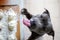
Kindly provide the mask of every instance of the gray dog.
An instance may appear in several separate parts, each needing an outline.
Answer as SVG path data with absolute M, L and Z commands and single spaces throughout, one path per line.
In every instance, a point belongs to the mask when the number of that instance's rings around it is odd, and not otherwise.
M 28 19 L 30 20 L 30 24 L 28 28 L 29 28 L 32 33 L 32 35 L 27 39 L 30 40 L 34 40 L 42 36 L 46 33 L 49 35 L 51 35 L 53 38 L 53 40 L 54 40 L 54 34 L 55 35 L 52 25 L 49 12 L 46 8 L 45 11 L 40 15 L 38 15 L 34 16 L 30 14 L 27 10 L 28 9 L 23 8 L 21 11 L 21 14 L 25 15 L 27 18 Z M 26 26 L 27 26 L 27 25 L 26 24 Z

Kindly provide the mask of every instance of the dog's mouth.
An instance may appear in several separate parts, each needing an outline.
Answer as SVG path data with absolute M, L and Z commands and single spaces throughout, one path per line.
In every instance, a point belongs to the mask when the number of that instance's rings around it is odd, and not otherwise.
M 31 25 L 30 22 L 31 21 L 27 19 L 23 19 L 23 24 L 27 26 L 28 27 L 32 26 Z

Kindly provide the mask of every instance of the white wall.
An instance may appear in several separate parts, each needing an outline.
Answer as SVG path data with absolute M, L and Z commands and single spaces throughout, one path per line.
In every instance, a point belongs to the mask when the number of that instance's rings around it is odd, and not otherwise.
M 48 9 L 50 13 L 51 19 L 55 31 L 55 40 L 60 40 L 60 31 L 59 31 L 60 30 L 60 27 L 59 27 L 60 25 L 59 24 L 60 22 L 59 21 L 60 20 L 60 17 L 59 16 L 60 14 L 59 13 L 60 13 L 59 9 L 60 10 L 59 6 L 60 7 L 59 3 L 60 4 L 60 1 L 59 0 L 24 0 L 24 7 L 28 9 L 30 13 L 33 14 L 33 15 L 40 14 L 43 12 L 44 8 Z M 45 35 L 44 37 L 43 40 L 52 40 L 50 39 L 51 38 Z M 29 33 L 29 31 L 27 31 L 29 29 L 25 28 L 25 31 L 24 31 L 25 33 L 24 34 L 26 34 L 25 37 L 27 34 L 31 34 L 31 33 Z M 26 33 L 26 32 L 28 32 Z M 26 38 L 27 38 L 27 37 Z
M 16 4 L 20 4 L 20 0 L 9 0 L 11 1 L 7 0 L 8 5 L 14 4 L 12 5 Z

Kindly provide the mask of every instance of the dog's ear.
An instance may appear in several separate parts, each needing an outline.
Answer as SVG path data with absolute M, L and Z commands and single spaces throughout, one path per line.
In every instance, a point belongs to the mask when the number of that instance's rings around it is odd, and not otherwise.
M 28 12 L 26 8 L 24 8 L 21 10 L 21 14 L 27 14 L 27 12 Z
M 49 18 L 50 16 L 49 11 L 45 8 L 44 7 L 45 11 L 42 13 L 48 14 Z
M 25 15 L 28 19 L 31 19 L 32 15 L 30 14 L 26 8 L 24 8 L 21 10 L 21 14 Z

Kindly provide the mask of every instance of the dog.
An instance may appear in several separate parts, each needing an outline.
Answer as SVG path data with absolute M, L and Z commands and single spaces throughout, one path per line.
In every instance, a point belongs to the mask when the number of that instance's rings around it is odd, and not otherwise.
M 38 38 L 43 36 L 45 33 L 52 36 L 53 38 L 53 40 L 54 40 L 55 33 L 53 29 L 50 17 L 49 11 L 46 9 L 45 10 L 41 15 L 37 15 L 35 16 L 29 13 L 27 9 L 25 8 L 24 7 L 21 11 L 21 14 L 25 15 L 29 21 L 27 24 L 26 20 L 22 22 L 30 29 L 30 30 L 32 34 L 31 35 L 28 39 L 29 40 L 34 40 Z

